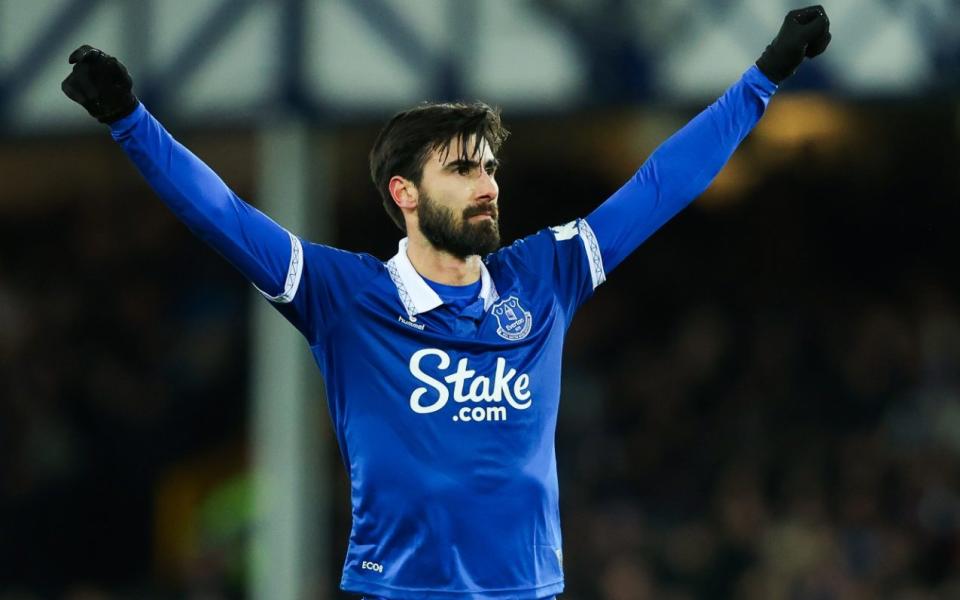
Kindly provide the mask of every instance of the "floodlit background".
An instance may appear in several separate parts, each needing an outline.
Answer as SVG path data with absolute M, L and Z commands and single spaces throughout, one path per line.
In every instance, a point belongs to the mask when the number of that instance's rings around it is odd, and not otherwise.
M 479 98 L 499 105 L 513 134 L 502 151 L 501 208 L 505 241 L 584 215 L 628 178 L 657 145 L 724 90 L 755 60 L 795 3 L 782 0 L 272 0 L 0 0 L 0 599 L 211 598 L 335 598 L 349 529 L 349 485 L 330 433 L 320 378 L 301 339 L 230 267 L 170 215 L 99 124 L 59 92 L 70 50 L 90 42 L 125 62 L 147 107 L 246 199 L 304 237 L 387 259 L 399 238 L 369 181 L 366 154 L 379 127 L 392 113 L 422 100 Z M 707 193 L 620 266 L 580 313 L 568 335 L 557 439 L 568 599 L 927 599 L 960 597 L 960 150 L 960 5 L 950 0 L 824 0 L 835 39 L 825 55 L 800 69 Z

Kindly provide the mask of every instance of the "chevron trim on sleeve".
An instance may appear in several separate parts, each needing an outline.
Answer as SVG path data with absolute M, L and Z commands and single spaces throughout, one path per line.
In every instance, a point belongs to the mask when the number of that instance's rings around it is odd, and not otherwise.
M 284 290 L 278 295 L 272 296 L 257 288 L 262 295 L 272 302 L 282 304 L 290 303 L 293 299 L 299 287 L 303 269 L 303 252 L 302 245 L 299 239 L 288 231 L 291 245 L 291 251 L 290 260 L 284 286 Z
M 581 240 L 584 246 L 590 266 L 591 277 L 593 289 L 595 289 L 605 281 L 605 273 L 601 251 L 596 237 L 588 222 L 584 219 L 578 219 L 577 226 Z

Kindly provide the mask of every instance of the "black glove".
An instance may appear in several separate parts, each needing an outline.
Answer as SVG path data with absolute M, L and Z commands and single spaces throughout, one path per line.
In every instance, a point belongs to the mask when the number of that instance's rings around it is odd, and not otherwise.
M 822 6 L 816 5 L 791 11 L 787 14 L 780 31 L 756 62 L 757 67 L 772 81 L 778 84 L 793 74 L 805 57 L 813 58 L 825 50 L 831 39 L 829 28 L 829 20 Z
M 88 113 L 102 123 L 109 123 L 130 115 L 140 103 L 132 92 L 132 80 L 125 67 L 116 58 L 88 45 L 83 45 L 72 52 L 67 61 L 74 65 L 71 73 L 61 84 L 62 91 L 72 100 L 82 105 Z

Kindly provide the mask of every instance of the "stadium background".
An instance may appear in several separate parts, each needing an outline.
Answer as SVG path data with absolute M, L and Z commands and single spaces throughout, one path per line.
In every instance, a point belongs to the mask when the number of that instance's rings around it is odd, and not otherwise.
M 500 105 L 513 134 L 502 152 L 501 207 L 505 241 L 583 215 L 615 189 L 660 142 L 730 84 L 771 39 L 791 2 L 459 1 L 434 0 L 122 2 L 117 0 L 0 1 L 0 598 L 334 598 L 349 525 L 348 490 L 310 364 L 283 368 L 294 389 L 273 388 L 271 356 L 309 356 L 240 276 L 171 217 L 105 133 L 58 91 L 70 49 L 89 41 L 127 62 L 145 104 L 241 195 L 305 236 L 387 259 L 398 237 L 368 180 L 366 154 L 378 127 L 391 112 L 423 99 L 478 97 Z M 781 90 L 761 123 L 707 193 L 620 266 L 577 317 L 567 342 L 558 439 L 568 598 L 621 600 L 653 598 L 926 599 L 960 597 L 960 287 L 958 280 L 960 8 L 947 0 L 826 1 L 835 43 Z M 285 478 L 271 481 L 270 464 L 284 464 Z

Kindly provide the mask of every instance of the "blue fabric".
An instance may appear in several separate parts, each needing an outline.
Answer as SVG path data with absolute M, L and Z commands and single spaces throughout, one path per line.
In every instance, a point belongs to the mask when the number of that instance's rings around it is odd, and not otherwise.
M 709 185 L 743 139 L 757 123 L 777 88 L 756 66 L 751 66 L 737 83 L 732 86 L 716 101 L 658 147 L 631 179 L 586 218 L 596 234 L 603 253 L 603 263 L 608 274 L 628 255 L 654 232 L 702 193 Z
M 219 252 L 260 289 L 274 296 L 283 290 L 291 253 L 289 234 L 264 214 L 240 199 L 210 168 L 174 139 L 147 111 L 141 103 L 132 114 L 111 124 L 111 133 L 160 197 L 189 229 Z
M 268 296 L 283 297 L 273 305 L 303 333 L 326 382 L 328 407 L 343 461 L 351 480 L 352 527 L 341 583 L 343 590 L 385 599 L 543 599 L 563 592 L 562 549 L 554 439 L 560 391 L 560 367 L 564 335 L 575 313 L 609 272 L 660 226 L 702 192 L 761 115 L 776 87 L 753 67 L 718 100 L 658 148 L 625 185 L 584 220 L 540 231 L 484 258 L 497 295 L 479 299 L 477 287 L 431 286 L 447 303 L 413 316 L 408 292 L 394 263 L 297 239 L 236 196 L 207 166 L 174 140 L 143 107 L 111 126 L 113 135 L 168 206 L 200 237 L 207 241 Z
M 425 277 L 424 280 L 444 301 L 447 306 L 454 307 L 463 307 L 477 299 L 481 289 L 481 282 L 479 279 L 473 283 L 465 285 L 451 285 L 439 283 Z
M 477 328 L 477 321 L 484 315 L 484 301 L 478 296 L 482 286 L 479 280 L 472 284 L 462 286 L 446 285 L 424 278 L 424 280 L 440 297 L 444 301 L 444 305 L 435 310 L 448 312 L 450 318 L 455 319 L 454 332 L 460 336 L 466 336 L 475 335 Z
M 417 315 L 415 326 L 408 319 L 395 282 L 386 266 L 340 272 L 328 248 L 305 246 L 307 268 L 301 294 L 313 288 L 316 275 L 352 278 L 334 310 L 336 321 L 327 324 L 311 348 L 324 373 L 331 413 L 343 459 L 351 475 L 353 526 L 341 587 L 388 598 L 541 598 L 562 592 L 558 495 L 553 441 L 559 397 L 562 339 L 573 311 L 593 290 L 583 244 L 577 237 L 561 241 L 548 229 L 488 256 L 485 262 L 499 295 L 467 336 L 459 329 L 462 321 L 445 306 Z M 507 339 L 502 334 L 506 325 L 523 320 L 527 324 Z M 496 311 L 512 302 L 513 317 Z

